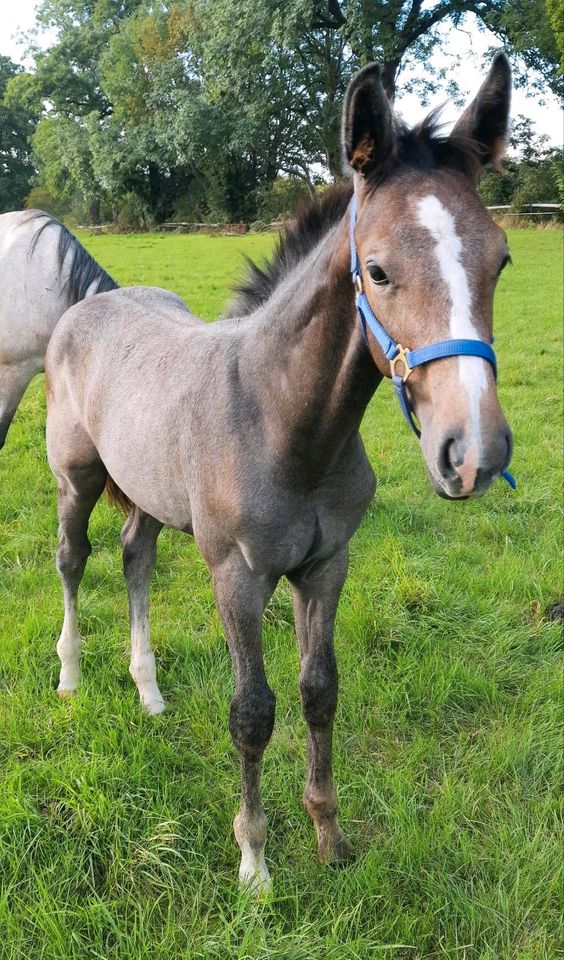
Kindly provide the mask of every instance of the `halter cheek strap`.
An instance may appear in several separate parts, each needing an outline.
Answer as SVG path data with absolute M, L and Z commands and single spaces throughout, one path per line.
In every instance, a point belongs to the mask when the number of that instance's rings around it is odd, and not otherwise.
M 452 356 L 476 356 L 489 362 L 497 379 L 497 366 L 495 353 L 491 345 L 479 340 L 467 339 L 453 339 L 436 342 L 415 350 L 406 349 L 392 338 L 374 314 L 364 290 L 358 254 L 354 237 L 354 231 L 357 215 L 357 197 L 353 194 L 350 211 L 350 268 L 355 291 L 356 305 L 363 337 L 368 347 L 368 328 L 374 337 L 391 366 L 391 378 L 403 415 L 418 438 L 422 434 L 414 419 L 413 413 L 405 385 L 412 371 L 417 367 L 433 361 Z M 514 490 L 517 482 L 508 471 L 504 470 L 502 475 Z

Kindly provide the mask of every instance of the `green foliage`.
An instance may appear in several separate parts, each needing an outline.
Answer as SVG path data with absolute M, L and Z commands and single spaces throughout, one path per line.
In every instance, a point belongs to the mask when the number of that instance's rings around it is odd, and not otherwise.
M 520 115 L 513 122 L 510 143 L 512 153 L 505 162 L 503 172 L 489 170 L 483 177 L 478 186 L 479 195 L 486 205 L 512 205 L 516 212 L 521 212 L 528 204 L 560 202 L 562 194 L 562 151 L 546 147 L 546 136 L 534 136 L 531 120 Z
M 405 426 L 389 383 L 382 384 L 366 415 L 362 433 L 380 485 L 375 500 L 351 545 L 351 566 L 336 625 L 340 691 L 335 733 L 335 764 L 341 823 L 355 844 L 357 860 L 338 872 L 317 863 L 314 831 L 301 803 L 307 741 L 298 696 L 298 662 L 288 586 L 281 583 L 268 609 L 265 627 L 266 671 L 277 696 L 276 729 L 264 761 L 263 795 L 269 826 L 267 857 L 275 886 L 268 902 L 255 903 L 236 889 L 237 849 L 231 831 L 239 790 L 238 763 L 226 726 L 234 681 L 207 570 L 190 537 L 165 530 L 151 590 L 151 622 L 159 677 L 169 710 L 159 718 L 142 715 L 128 670 L 128 622 L 119 543 L 120 517 L 103 502 L 94 511 L 90 536 L 93 546 L 81 593 L 80 620 L 84 636 L 83 685 L 74 701 L 55 698 L 62 597 L 53 559 L 56 542 L 55 484 L 45 460 L 43 383 L 35 381 L 20 409 L 0 458 L 0 958 L 6 960 L 385 960 L 555 960 L 560 950 L 561 853 L 558 786 L 561 781 L 561 624 L 550 622 L 546 612 L 561 593 L 560 494 L 562 247 L 556 232 L 508 231 L 513 263 L 499 279 L 495 327 L 501 399 L 515 435 L 516 493 L 500 482 L 481 500 L 454 504 L 438 499 L 429 488 L 418 445 Z M 259 258 L 272 248 L 273 236 L 216 237 L 144 235 L 81 237 L 96 258 L 122 283 L 153 283 L 173 289 L 208 320 L 224 308 L 228 286 L 242 270 L 240 252 Z
M 552 203 L 560 201 L 559 186 L 556 174 L 557 170 L 556 156 L 534 165 L 523 164 L 520 169 L 517 185 L 511 201 L 513 206 L 517 212 L 522 211 L 527 205 L 535 203 Z
M 70 206 L 68 202 L 54 197 L 44 186 L 37 186 L 32 189 L 26 198 L 25 203 L 25 207 L 29 209 L 39 209 L 54 216 L 61 221 L 65 219 L 70 210 Z
M 564 72 L 564 14 L 560 0 L 546 0 L 546 9 L 548 18 L 552 31 L 554 37 L 554 41 L 560 58 L 560 68 Z
M 272 185 L 260 192 L 258 207 L 258 219 L 267 223 L 290 218 L 294 216 L 300 203 L 307 199 L 310 193 L 303 181 L 290 178 L 277 178 Z
M 333 179 L 341 175 L 340 110 L 345 87 L 355 68 L 369 60 L 380 60 L 386 89 L 392 97 L 402 69 L 424 63 L 440 39 L 436 26 L 445 21 L 460 27 L 469 11 L 486 23 L 529 70 L 532 66 L 554 90 L 558 88 L 556 45 L 542 0 L 528 0 L 524 6 L 503 0 L 448 0 L 424 4 L 395 0 L 384 4 L 353 0 L 277 4 L 269 0 L 119 0 L 43 0 L 38 9 L 39 28 L 54 29 L 57 38 L 47 50 L 36 49 L 34 71 L 12 80 L 9 95 L 15 108 L 33 110 L 42 117 L 33 145 L 39 181 L 58 199 L 76 198 L 96 221 L 103 209 L 113 211 L 113 219 L 134 194 L 141 217 L 159 222 L 171 217 L 187 197 L 197 198 L 198 215 L 214 221 L 252 221 L 261 215 L 259 207 L 279 176 L 303 181 L 311 191 L 316 171 L 323 168 Z M 426 76 L 410 84 L 422 94 L 436 87 L 438 77 Z
M 546 0 L 519 0 L 519 3 L 486 3 L 481 17 L 484 22 L 524 64 L 529 74 L 526 81 L 539 86 L 530 75 L 530 70 L 535 71 L 542 77 L 541 88 L 546 85 L 560 98 L 564 93 L 564 80 L 560 67 L 562 52 L 562 5 L 559 3 L 559 11 Z
M 10 82 L 20 79 L 21 69 L 7 57 L 0 55 L 0 213 L 21 208 L 28 192 L 34 171 L 30 158 L 31 146 L 30 141 L 37 119 L 37 110 L 24 103 L 21 108 L 15 107 L 6 96 Z

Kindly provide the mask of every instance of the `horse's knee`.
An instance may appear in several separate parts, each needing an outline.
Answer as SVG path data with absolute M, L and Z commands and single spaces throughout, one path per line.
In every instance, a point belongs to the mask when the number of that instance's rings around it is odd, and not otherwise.
M 271 689 L 266 685 L 249 689 L 243 689 L 237 692 L 231 701 L 229 721 L 229 728 L 234 744 L 242 751 L 253 754 L 260 754 L 266 747 L 272 734 L 274 723 L 276 698 Z
M 315 727 L 324 727 L 333 720 L 336 711 L 338 684 L 337 666 L 333 651 L 327 653 L 322 657 L 317 657 L 305 663 L 300 675 L 299 686 L 301 697 L 303 714 L 308 725 Z
M 64 534 L 60 539 L 56 557 L 56 567 L 61 576 L 66 579 L 72 578 L 81 577 L 85 566 L 92 549 L 89 540 L 86 538 L 79 543 L 72 543 Z

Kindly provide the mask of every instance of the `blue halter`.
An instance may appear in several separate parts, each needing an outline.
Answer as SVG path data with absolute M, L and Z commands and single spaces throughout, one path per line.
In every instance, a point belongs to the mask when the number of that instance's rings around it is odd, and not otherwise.
M 376 317 L 370 305 L 363 286 L 359 258 L 354 237 L 354 232 L 357 216 L 357 197 L 353 194 L 350 212 L 350 251 L 351 273 L 356 293 L 355 299 L 363 337 L 368 347 L 367 327 L 369 328 L 390 364 L 392 381 L 403 415 L 418 438 L 422 434 L 415 422 L 405 385 L 413 369 L 429 362 L 447 357 L 463 355 L 480 357 L 490 363 L 497 379 L 496 356 L 491 345 L 479 340 L 467 339 L 455 339 L 439 341 L 415 350 L 409 350 L 394 341 Z M 517 482 L 508 471 L 504 470 L 502 475 L 514 490 Z M 399 364 L 402 372 L 396 370 Z

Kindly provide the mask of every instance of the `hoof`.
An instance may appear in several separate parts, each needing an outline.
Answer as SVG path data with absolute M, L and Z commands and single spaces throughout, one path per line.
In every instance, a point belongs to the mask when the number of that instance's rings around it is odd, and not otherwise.
M 163 699 L 154 699 L 156 700 L 146 701 L 148 702 L 142 701 L 142 705 L 145 712 L 151 715 L 157 715 L 163 713 L 166 709 L 166 705 Z
M 355 858 L 355 852 L 353 847 L 349 841 L 340 830 L 335 836 L 323 838 L 320 842 L 319 849 L 319 858 L 322 863 L 337 866 L 343 866 L 352 862 Z
M 77 693 L 77 688 L 71 689 L 67 689 L 58 687 L 56 691 L 57 695 L 60 699 L 64 699 L 71 698 L 75 697 Z
M 241 889 L 246 891 L 258 898 L 266 897 L 270 892 L 272 885 L 272 881 L 268 869 L 264 863 L 253 869 L 251 871 L 242 865 L 239 871 L 239 882 Z

